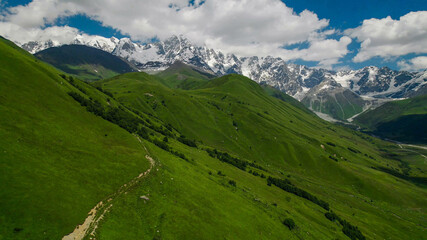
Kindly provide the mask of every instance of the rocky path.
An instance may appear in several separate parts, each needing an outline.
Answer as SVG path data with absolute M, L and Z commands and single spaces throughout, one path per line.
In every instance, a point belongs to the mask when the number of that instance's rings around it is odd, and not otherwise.
M 136 136 L 142 147 L 145 149 L 146 153 L 145 157 L 150 163 L 150 167 L 146 171 L 141 173 L 136 177 L 129 182 L 123 185 L 114 193 L 109 196 L 106 201 L 101 201 L 93 208 L 89 211 L 88 216 L 83 223 L 75 228 L 73 232 L 63 237 L 62 240 L 80 240 L 89 235 L 89 239 L 95 239 L 95 233 L 99 223 L 110 209 L 113 205 L 112 201 L 116 198 L 123 194 L 127 193 L 128 190 L 133 187 L 143 178 L 149 174 L 155 165 L 155 161 L 148 155 L 148 151 L 142 142 L 140 138 Z

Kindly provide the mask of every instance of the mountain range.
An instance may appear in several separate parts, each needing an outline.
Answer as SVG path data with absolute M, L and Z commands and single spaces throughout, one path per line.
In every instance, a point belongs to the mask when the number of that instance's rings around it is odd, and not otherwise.
M 282 91 L 302 102 L 313 111 L 327 114 L 335 119 L 342 120 L 350 119 L 368 108 L 378 106 L 384 102 L 396 99 L 420 95 L 427 93 L 427 71 L 419 72 L 398 71 L 385 67 L 379 68 L 374 66 L 370 66 L 357 70 L 334 71 L 325 69 L 310 68 L 306 66 L 289 63 L 280 58 L 271 56 L 263 57 L 254 56 L 250 57 L 241 57 L 234 54 L 225 54 L 220 51 L 203 46 L 198 46 L 192 43 L 186 38 L 182 36 L 173 36 L 163 41 L 144 44 L 137 43 L 128 38 L 118 39 L 114 37 L 108 38 L 97 36 L 86 36 L 78 35 L 73 41 L 64 43 L 51 41 L 39 42 L 30 42 L 18 45 L 31 53 L 35 53 L 47 48 L 67 44 L 77 44 L 91 46 L 105 51 L 129 61 L 141 71 L 158 71 L 163 70 L 178 60 L 205 70 L 210 73 L 219 76 L 231 73 L 241 74 L 259 83 L 265 83 Z
M 320 119 L 295 99 L 266 84 L 259 84 L 242 75 L 230 74 L 218 77 L 207 74 L 198 68 L 176 62 L 160 73 L 131 72 L 88 83 L 68 74 L 37 58 L 5 39 L 0 38 L 0 184 L 0 239 L 277 239 L 424 239 L 426 226 L 427 183 L 425 158 L 426 150 L 407 145 L 399 145 Z M 400 104 L 406 106 L 402 114 L 423 113 L 424 99 Z

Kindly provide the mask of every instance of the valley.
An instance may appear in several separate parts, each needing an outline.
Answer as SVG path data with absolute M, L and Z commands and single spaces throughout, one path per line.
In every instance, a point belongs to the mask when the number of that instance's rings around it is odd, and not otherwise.
M 194 66 L 216 76 L 221 76 L 226 74 L 235 73 L 243 75 L 259 83 L 272 86 L 302 102 L 310 109 L 328 115 L 325 119 L 331 117 L 335 120 L 345 121 L 360 113 L 368 107 L 377 107 L 386 102 L 426 94 L 427 72 L 423 71 L 418 72 L 396 71 L 386 67 L 381 68 L 369 66 L 356 70 L 346 70 L 336 71 L 325 69 L 310 68 L 303 65 L 289 63 L 280 58 L 270 56 L 262 57 L 255 56 L 247 57 L 241 57 L 234 54 L 226 54 L 217 50 L 195 44 L 182 35 L 172 36 L 161 42 L 142 44 L 135 42 L 128 38 L 108 38 L 97 36 L 85 37 L 77 35 L 72 42 L 53 43 L 52 41 L 40 42 L 17 43 L 32 54 L 47 48 L 67 44 L 74 44 L 95 47 L 131 62 L 139 71 L 152 72 L 158 72 L 164 70 L 177 61 Z
M 143 72 L 129 72 L 89 83 L 74 75 L 60 71 L 29 54 L 8 40 L 0 39 L 0 49 L 2 58 L 0 98 L 1 124 L 1 182 L 6 184 L 0 192 L 0 239 L 57 239 L 76 236 L 80 239 L 373 239 L 423 239 L 426 227 L 427 168 L 422 155 L 403 149 L 398 145 L 322 120 L 296 100 L 275 88 L 260 84 L 244 76 L 234 73 L 219 77 L 198 67 L 177 62 L 154 76 Z

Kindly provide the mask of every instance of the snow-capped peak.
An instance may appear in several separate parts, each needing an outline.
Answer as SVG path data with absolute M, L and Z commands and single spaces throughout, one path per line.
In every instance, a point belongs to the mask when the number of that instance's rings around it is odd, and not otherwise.
M 171 37 L 163 41 L 145 44 L 135 43 L 129 38 L 118 39 L 114 37 L 108 38 L 98 36 L 78 35 L 70 42 L 61 43 L 52 41 L 38 42 L 30 42 L 20 45 L 25 49 L 32 53 L 51 47 L 67 44 L 79 44 L 91 46 L 111 53 L 126 59 L 131 62 L 141 70 L 161 70 L 166 68 L 177 60 L 196 66 L 218 75 L 222 75 L 230 73 L 238 73 L 246 76 L 257 82 L 263 82 L 275 87 L 300 100 L 304 98 L 308 91 L 324 81 L 322 90 L 329 89 L 331 81 L 361 96 L 385 98 L 403 97 L 424 87 L 427 81 L 426 72 L 416 73 L 392 70 L 386 67 L 381 68 L 370 66 L 357 70 L 349 70 L 336 72 L 323 69 L 316 69 L 286 62 L 280 58 L 270 56 L 262 57 L 257 56 L 249 57 L 240 57 L 233 54 L 225 54 L 219 51 L 196 45 L 182 35 Z

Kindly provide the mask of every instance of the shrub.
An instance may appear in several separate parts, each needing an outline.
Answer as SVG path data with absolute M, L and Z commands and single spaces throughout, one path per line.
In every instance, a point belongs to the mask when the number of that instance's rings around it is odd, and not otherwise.
M 335 214 L 335 213 L 331 211 L 332 212 L 326 212 L 325 215 L 326 218 L 331 221 L 334 221 L 340 218 Z
M 351 224 L 345 220 L 341 219 L 338 215 L 331 211 L 325 213 L 325 216 L 328 220 L 333 221 L 337 220 L 342 226 L 342 232 L 350 238 L 350 239 L 355 240 L 363 240 L 367 239 L 365 237 L 360 231 L 357 226 L 355 226 Z
M 236 182 L 233 180 L 229 180 L 229 182 L 228 183 L 233 186 L 236 187 Z
M 154 139 L 153 142 L 155 145 L 167 151 L 169 151 L 169 147 L 167 143 L 164 142 L 157 139 Z
M 184 144 L 188 146 L 197 148 L 197 145 L 194 140 L 192 140 L 188 139 L 183 136 L 179 136 L 177 140 Z
M 356 153 L 360 153 L 360 151 L 356 149 L 350 147 L 346 148 L 352 152 L 358 154 Z
M 237 127 L 238 126 L 236 121 L 234 119 L 232 123 L 234 127 Z
M 211 157 L 219 159 L 220 161 L 228 163 L 242 170 L 246 170 L 246 166 L 248 165 L 248 162 L 231 156 L 227 153 L 225 152 L 221 152 L 216 149 L 213 150 L 207 149 L 206 150 Z
M 332 156 L 329 156 L 329 158 L 337 162 L 338 162 L 338 159 Z
M 170 150 L 170 152 L 176 156 L 177 156 L 183 159 L 184 160 L 188 161 L 188 159 L 184 154 L 177 151 L 174 151 Z
M 137 133 L 139 136 L 145 139 L 149 139 L 149 136 L 146 128 L 142 126 L 138 129 Z
M 296 226 L 294 221 L 292 221 L 294 220 L 290 218 L 286 218 L 283 222 L 283 224 L 287 226 L 290 230 L 294 229 Z
M 358 240 L 363 240 L 367 239 L 365 237 L 360 231 L 357 227 L 352 225 L 345 220 L 341 220 L 340 223 L 343 227 L 342 232 L 350 238 L 350 239 L 355 240 L 360 239 Z
M 267 182 L 268 186 L 271 186 L 271 184 L 275 185 L 283 190 L 296 195 L 300 197 L 304 198 L 312 202 L 329 211 L 329 204 L 326 202 L 317 198 L 317 197 L 311 194 L 306 191 L 295 186 L 287 179 L 280 179 L 271 177 L 267 177 Z

